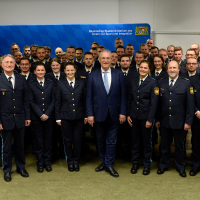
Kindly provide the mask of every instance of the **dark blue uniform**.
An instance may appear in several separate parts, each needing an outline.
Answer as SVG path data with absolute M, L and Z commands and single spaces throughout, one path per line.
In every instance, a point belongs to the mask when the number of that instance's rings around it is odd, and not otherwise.
M 2 136 L 3 150 L 2 154 L 3 170 L 6 173 L 10 172 L 12 168 L 12 160 L 11 149 L 12 135 L 14 135 L 16 165 L 19 170 L 23 170 L 25 167 L 24 141 L 25 120 L 30 120 L 30 110 L 28 104 L 28 96 L 26 82 L 25 78 L 21 75 L 17 73 L 14 74 L 15 78 L 15 83 L 14 90 L 3 72 L 0 75 L 0 123 L 3 127 Z
M 41 167 L 49 165 L 51 161 L 51 157 L 52 139 L 52 134 L 54 118 L 53 114 L 54 106 L 54 97 L 53 82 L 50 80 L 45 79 L 44 86 L 43 88 L 38 82 L 37 79 L 30 81 L 28 86 L 29 90 L 29 100 L 31 108 L 32 132 L 33 130 L 34 140 L 34 149 L 36 158 L 37 166 L 41 166 Z M 40 119 L 43 114 L 45 114 L 49 117 L 45 122 Z
M 61 124 L 62 124 L 61 128 L 63 137 L 65 152 L 67 163 L 70 165 L 76 165 L 79 163 L 81 152 L 81 142 L 83 134 L 83 128 L 85 112 L 85 91 L 84 82 L 80 80 L 76 79 L 75 80 L 75 84 L 74 88 L 70 86 L 66 78 L 63 80 L 58 83 L 58 84 L 56 92 L 56 101 L 55 106 L 56 116 L 56 120 L 61 120 Z
M 131 117 L 133 126 L 131 127 L 132 145 L 131 151 L 132 155 L 132 160 L 133 164 L 139 164 L 140 151 L 140 147 L 141 137 L 143 141 L 144 155 L 144 159 L 143 163 L 145 168 L 150 168 L 151 164 L 152 149 L 151 142 L 151 134 L 152 128 L 153 126 L 151 128 L 147 128 L 145 127 L 146 123 L 146 121 L 152 122 L 152 125 L 153 123 L 156 112 L 159 94 L 159 89 L 157 83 L 157 81 L 149 76 L 147 76 L 147 77 L 141 85 L 139 85 L 140 78 L 139 77 L 135 79 L 131 82 L 131 85 L 128 96 L 128 111 L 127 109 L 128 114 L 127 115 Z
M 61 131 L 61 127 L 57 125 L 56 121 L 54 120 L 53 134 L 52 153 L 52 161 L 57 160 L 60 156 L 60 158 L 64 158 L 64 149 L 62 135 Z M 60 75 L 59 80 L 56 78 L 53 72 L 49 72 L 51 73 L 47 73 L 45 76 L 46 79 L 50 79 L 53 81 L 54 89 L 55 93 L 56 91 L 56 90 L 58 82 L 64 79 L 66 79 L 66 73 L 62 72 L 60 72 Z M 55 117 L 55 110 L 52 112 L 54 112 L 53 114 Z
M 169 84 L 169 78 L 160 80 L 159 81 L 160 94 L 159 99 L 158 121 L 160 121 L 161 139 L 161 143 L 160 147 L 161 153 L 161 157 L 159 165 L 160 168 L 164 169 L 168 168 L 170 161 L 170 147 L 172 139 L 174 136 L 175 144 L 175 163 L 177 168 L 180 172 L 185 171 L 184 158 L 184 152 L 183 150 L 185 133 L 184 132 L 184 123 L 191 125 L 194 113 L 194 95 L 193 88 L 190 83 L 190 81 L 182 78 L 178 77 L 172 89 L 170 89 Z

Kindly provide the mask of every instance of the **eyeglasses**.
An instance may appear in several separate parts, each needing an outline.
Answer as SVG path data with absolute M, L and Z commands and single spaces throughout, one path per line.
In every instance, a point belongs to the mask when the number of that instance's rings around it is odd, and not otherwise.
M 199 63 L 187 63 L 187 65 L 197 65 Z

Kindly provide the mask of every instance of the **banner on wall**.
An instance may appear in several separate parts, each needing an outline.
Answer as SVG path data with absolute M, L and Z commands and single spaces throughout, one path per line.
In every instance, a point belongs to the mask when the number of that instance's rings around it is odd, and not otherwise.
M 135 51 L 139 50 L 140 44 L 145 43 L 150 37 L 151 30 L 150 29 L 150 25 L 145 23 L 139 24 L 93 24 L 61 25 L 0 25 L 0 54 L 3 55 L 10 53 L 10 45 L 13 43 L 17 43 L 19 46 L 21 51 L 23 52 L 23 47 L 27 45 L 31 46 L 32 44 L 36 44 L 40 46 L 49 46 L 52 48 L 52 52 L 51 57 L 55 57 L 55 48 L 60 47 L 65 51 L 68 46 L 81 47 L 83 48 L 84 52 L 88 51 L 91 47 L 92 42 L 98 42 L 98 43 L 111 51 L 115 50 L 114 42 L 116 38 L 121 38 L 123 41 L 125 47 L 128 44 L 133 44 L 135 48 Z

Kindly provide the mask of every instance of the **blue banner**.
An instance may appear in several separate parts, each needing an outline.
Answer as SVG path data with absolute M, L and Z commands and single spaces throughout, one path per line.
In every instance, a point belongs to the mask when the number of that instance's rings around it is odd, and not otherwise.
M 111 51 L 115 50 L 114 42 L 116 38 L 122 38 L 124 45 L 131 44 L 135 46 L 135 51 L 139 50 L 140 43 L 146 43 L 146 40 L 150 38 L 150 24 L 82 24 L 80 25 L 0 25 L 0 54 L 3 55 L 10 53 L 10 45 L 13 43 L 17 43 L 19 46 L 22 53 L 24 46 L 29 45 L 36 44 L 40 46 L 49 46 L 52 48 L 52 52 L 51 57 L 55 57 L 55 48 L 60 47 L 65 51 L 68 46 L 81 47 L 83 48 L 84 52 L 88 51 L 91 47 L 92 42 L 97 42 L 101 45 L 105 46 L 105 48 L 111 50 Z

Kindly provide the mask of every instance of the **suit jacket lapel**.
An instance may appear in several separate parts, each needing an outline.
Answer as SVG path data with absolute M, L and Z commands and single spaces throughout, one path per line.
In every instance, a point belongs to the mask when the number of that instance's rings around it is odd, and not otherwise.
M 149 82 L 149 79 L 150 79 L 149 74 L 143 83 L 139 86 L 140 89 L 143 87 Z M 139 81 L 138 81 L 138 84 L 139 84 Z M 139 79 L 139 80 L 141 80 Z
M 177 87 L 179 86 L 181 81 L 180 77 L 178 77 L 178 78 L 173 86 L 172 91 Z
M 73 89 L 69 84 L 66 78 L 64 81 L 65 86 L 71 91 L 73 91 Z
M 20 81 L 19 79 L 19 75 L 15 74 L 15 78 L 14 91 L 16 89 Z
M 101 69 L 99 69 L 96 79 L 96 80 L 100 85 L 105 92 L 107 94 L 104 84 L 102 76 Z
M 1 75 L 2 79 L 2 81 L 9 87 L 12 89 L 13 89 L 10 84 L 4 73 L 2 73 L 2 77 Z

